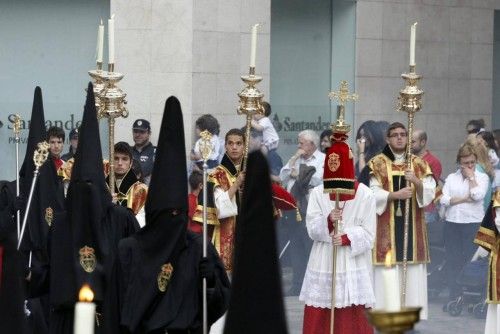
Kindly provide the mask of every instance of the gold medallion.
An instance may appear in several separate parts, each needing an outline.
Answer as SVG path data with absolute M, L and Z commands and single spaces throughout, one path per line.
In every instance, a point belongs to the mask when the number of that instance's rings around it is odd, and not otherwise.
M 95 269 L 96 265 L 96 261 L 95 250 L 92 248 L 87 246 L 83 246 L 79 251 L 80 257 L 80 264 L 84 270 L 84 271 L 88 273 L 92 273 Z
M 47 207 L 45 210 L 45 220 L 49 227 L 50 226 L 51 226 L 54 216 L 54 213 L 52 208 L 51 207 Z
M 170 281 L 172 276 L 173 270 L 173 266 L 169 263 L 163 265 L 162 266 L 157 278 L 158 287 L 161 292 L 165 292 Z
M 329 156 L 328 161 L 328 166 L 331 172 L 333 172 L 337 171 L 340 166 L 340 160 L 339 155 L 335 153 L 331 153 Z

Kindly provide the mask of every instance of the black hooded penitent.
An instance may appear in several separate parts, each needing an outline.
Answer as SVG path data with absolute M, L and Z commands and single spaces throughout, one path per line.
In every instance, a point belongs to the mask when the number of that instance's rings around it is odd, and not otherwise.
M 122 241 L 119 248 L 120 263 L 119 284 L 122 288 L 121 295 L 121 323 L 132 333 L 147 333 L 159 330 L 171 329 L 195 331 L 201 329 L 201 279 L 198 266 L 202 256 L 202 238 L 187 231 L 187 213 L 188 209 L 187 196 L 187 178 L 183 120 L 179 101 L 174 97 L 170 97 L 166 102 L 146 205 L 146 226 L 135 235 Z M 226 307 L 229 283 L 221 262 L 211 244 L 208 250 L 208 258 L 215 268 L 215 279 L 209 295 L 209 323 L 212 323 L 223 314 Z
M 98 123 L 92 84 L 89 83 L 77 150 L 66 200 L 66 212 L 56 216 L 53 228 L 51 242 L 51 305 L 61 313 L 55 313 L 55 324 L 58 328 L 57 333 L 64 333 L 72 331 L 72 309 L 77 299 L 78 293 L 83 284 L 88 284 L 94 292 L 94 299 L 102 316 L 98 330 L 105 326 L 110 326 L 117 323 L 113 287 L 109 283 L 119 240 L 134 233 L 139 227 L 132 213 L 122 207 L 112 204 L 111 197 L 105 182 Z M 105 333 L 113 333 L 106 329 Z
M 264 156 L 259 152 L 254 152 L 249 155 L 240 219 L 236 228 L 235 261 L 233 274 L 231 298 L 224 330 L 226 334 L 265 333 L 281 334 L 287 332 L 287 328 L 282 295 L 281 280 L 276 244 L 275 223 L 273 215 L 271 184 L 268 165 Z

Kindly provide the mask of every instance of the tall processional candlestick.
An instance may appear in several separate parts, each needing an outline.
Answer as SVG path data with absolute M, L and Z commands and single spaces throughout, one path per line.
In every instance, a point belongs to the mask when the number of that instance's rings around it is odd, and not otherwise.
M 416 73 L 415 68 L 416 66 L 413 58 L 413 64 L 410 64 L 409 73 L 403 73 L 401 77 L 405 80 L 406 86 L 399 93 L 397 111 L 402 112 L 406 112 L 408 117 L 406 153 L 406 169 L 412 169 L 411 151 L 411 147 L 414 125 L 414 118 L 416 113 L 422 109 L 422 97 L 424 92 L 417 86 L 422 77 Z M 404 308 L 406 305 L 407 270 L 408 262 L 408 237 L 409 231 L 410 209 L 411 199 L 405 199 L 404 226 L 403 253 L 403 273 L 401 291 L 401 303 Z M 416 24 L 412 25 L 412 36 L 414 36 L 414 31 Z M 412 43 L 414 46 L 414 37 Z
M 239 99 L 239 106 L 237 110 L 238 115 L 246 115 L 246 122 L 245 145 L 243 163 L 241 170 L 245 171 L 247 162 L 249 146 L 250 133 L 251 123 L 253 115 L 257 113 L 264 114 L 264 109 L 262 105 L 262 100 L 264 96 L 256 86 L 262 79 L 262 77 L 255 74 L 255 60 L 256 54 L 257 32 L 258 24 L 252 26 L 251 35 L 251 52 L 249 74 L 240 77 L 247 86 L 242 91 L 238 93 Z
M 114 155 L 115 119 L 121 117 L 125 118 L 128 117 L 128 111 L 125 106 L 127 102 L 125 98 L 126 94 L 116 84 L 125 76 L 120 73 L 114 72 L 115 64 L 114 13 L 108 21 L 108 49 L 109 56 L 108 71 L 102 70 L 102 52 L 98 52 L 97 65 L 97 69 L 88 72 L 94 82 L 94 93 L 98 119 L 103 118 L 108 118 L 108 134 L 109 156 L 109 186 L 112 194 L 114 191 L 115 180 L 114 163 Z M 100 26 L 98 36 L 98 45 L 102 45 L 102 41 L 104 32 L 104 28 Z

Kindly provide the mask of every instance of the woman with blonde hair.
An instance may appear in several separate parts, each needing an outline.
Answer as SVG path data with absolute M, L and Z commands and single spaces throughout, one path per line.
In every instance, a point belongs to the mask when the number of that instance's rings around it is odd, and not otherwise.
M 450 291 L 449 301 L 443 308 L 444 312 L 448 310 L 448 305 L 459 297 L 462 291 L 460 286 L 456 283 L 456 278 L 465 263 L 471 259 L 475 251 L 474 238 L 485 213 L 483 202 L 487 192 L 491 187 L 489 178 L 485 173 L 481 172 L 476 168 L 478 159 L 476 149 L 469 143 L 465 143 L 460 148 L 457 155 L 457 161 L 458 167 L 457 171 L 447 176 L 442 192 L 441 203 L 446 209 L 444 230 L 445 240 L 446 261 L 447 267 L 446 273 L 448 287 Z
M 491 165 L 488 153 L 488 149 L 482 141 L 477 139 L 477 136 L 474 134 L 468 136 L 467 140 L 465 141 L 464 145 L 471 145 L 476 152 L 477 160 L 477 164 L 483 167 L 484 171 L 481 171 L 487 174 L 490 178 L 494 178 L 494 170 L 492 165 Z

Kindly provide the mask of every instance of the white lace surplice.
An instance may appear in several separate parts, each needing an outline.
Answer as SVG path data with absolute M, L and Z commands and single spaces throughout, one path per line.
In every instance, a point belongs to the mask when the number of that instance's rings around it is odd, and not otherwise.
M 371 251 L 374 240 L 376 222 L 375 197 L 369 188 L 360 183 L 354 200 L 339 203 L 341 208 L 343 205 L 343 233 L 347 234 L 351 244 L 350 246 L 341 246 L 337 247 L 335 301 L 335 307 L 340 308 L 355 305 L 364 305 L 371 308 L 375 302 L 373 285 Z M 306 222 L 309 235 L 314 242 L 311 251 L 299 299 L 309 306 L 327 308 L 331 308 L 332 244 L 328 229 L 327 220 L 329 214 L 335 205 L 334 201 L 330 201 L 329 194 L 324 194 L 322 184 L 311 191 L 307 212 Z

